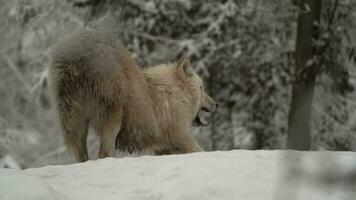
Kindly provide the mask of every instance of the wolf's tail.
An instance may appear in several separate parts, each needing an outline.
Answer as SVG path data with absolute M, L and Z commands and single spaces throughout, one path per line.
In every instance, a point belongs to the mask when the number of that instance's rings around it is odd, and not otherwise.
M 73 152 L 77 161 L 83 162 L 88 160 L 87 146 L 87 142 L 88 124 L 85 118 L 84 108 L 82 104 L 78 95 L 78 86 L 76 83 L 76 78 L 73 70 L 70 70 L 70 66 L 52 65 L 50 71 L 50 78 L 52 90 L 53 95 L 56 109 L 59 115 L 60 123 L 64 133 L 64 140 L 66 144 Z

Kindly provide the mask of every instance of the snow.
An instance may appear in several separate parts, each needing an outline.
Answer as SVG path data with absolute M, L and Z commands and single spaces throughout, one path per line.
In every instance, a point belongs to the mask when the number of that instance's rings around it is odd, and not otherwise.
M 1 158 L 0 159 L 0 168 L 8 168 L 17 169 L 21 169 L 20 165 L 17 163 L 15 159 L 10 156 L 10 155 L 7 154 Z
M 83 199 L 88 200 L 104 199 L 108 200 L 115 199 L 152 200 L 165 199 L 169 200 L 230 199 L 258 200 L 263 199 L 309 199 L 313 200 L 344 199 L 354 199 L 356 195 L 356 179 L 349 179 L 356 171 L 356 154 L 351 152 L 307 152 L 285 151 L 261 151 L 236 150 L 221 152 L 205 152 L 182 155 L 129 157 L 121 158 L 109 158 L 77 164 L 52 166 L 22 170 L 0 169 L 0 199 L 23 199 L 36 200 L 40 199 L 73 200 Z
M 26 199 L 31 200 L 48 200 L 55 199 L 55 195 L 58 193 L 52 193 L 51 186 L 46 183 L 43 178 L 33 175 L 26 174 L 19 170 L 2 169 L 0 172 L 0 200 L 22 200 Z

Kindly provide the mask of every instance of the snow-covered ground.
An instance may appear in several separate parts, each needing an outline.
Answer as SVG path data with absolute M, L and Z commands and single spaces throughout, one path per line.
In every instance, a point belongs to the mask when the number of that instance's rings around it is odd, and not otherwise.
M 20 170 L 0 169 L 0 199 L 57 200 L 112 200 L 131 199 L 129 200 L 155 200 L 164 199 L 195 200 L 226 199 L 261 200 L 272 199 L 276 200 L 295 199 L 319 200 L 336 199 L 356 199 L 356 154 L 349 152 L 306 152 L 284 151 L 256 151 L 234 150 L 236 151 L 196 153 L 192 154 L 164 156 L 147 156 L 132 158 L 110 158 L 78 164 L 45 167 Z

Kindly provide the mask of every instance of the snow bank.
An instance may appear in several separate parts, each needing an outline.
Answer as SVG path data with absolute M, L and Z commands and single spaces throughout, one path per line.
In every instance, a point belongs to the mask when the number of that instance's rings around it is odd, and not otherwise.
M 283 151 L 253 151 L 238 150 L 223 152 L 208 152 L 183 155 L 159 156 L 146 156 L 134 158 L 110 158 L 77 164 L 58 166 L 51 166 L 22 170 L 0 170 L 0 199 L 25 199 L 36 200 L 43 199 L 70 200 L 127 199 L 140 200 L 144 199 L 151 200 L 166 199 L 170 200 L 229 199 L 259 200 L 264 199 L 309 199 L 313 200 L 342 199 L 354 199 L 356 195 L 355 179 L 350 178 L 356 169 L 356 157 L 354 153 L 340 152 L 305 152 Z

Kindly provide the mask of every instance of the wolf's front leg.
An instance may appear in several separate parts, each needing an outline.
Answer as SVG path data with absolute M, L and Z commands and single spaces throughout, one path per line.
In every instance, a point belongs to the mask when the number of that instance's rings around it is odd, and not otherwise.
M 179 149 L 181 153 L 188 153 L 199 152 L 203 151 L 203 150 L 198 143 L 194 140 L 193 136 L 188 132 L 190 131 L 182 131 L 174 138 L 176 139 L 174 142 L 175 146 Z

